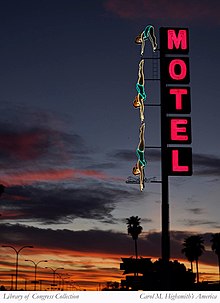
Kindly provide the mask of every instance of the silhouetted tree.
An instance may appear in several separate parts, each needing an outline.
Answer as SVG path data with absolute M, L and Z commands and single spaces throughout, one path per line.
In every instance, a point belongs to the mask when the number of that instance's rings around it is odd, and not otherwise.
M 138 261 L 141 261 L 138 268 L 138 273 L 142 274 L 138 280 L 134 277 L 130 276 L 126 276 L 126 279 L 121 281 L 121 285 L 124 289 L 129 290 L 139 290 L 158 291 L 163 289 L 164 283 L 164 278 L 163 280 L 164 272 L 164 262 L 161 258 L 153 263 L 150 258 L 139 258 Z M 167 265 L 169 272 L 169 279 L 170 281 L 168 290 L 173 291 L 193 290 L 196 276 L 192 271 L 186 269 L 185 265 L 180 263 L 176 260 L 172 261 L 169 261 Z M 134 262 L 138 260 L 133 259 Z M 126 273 L 129 275 L 131 272 Z
M 117 290 L 115 291 L 119 290 L 120 284 L 120 283 L 115 281 L 111 281 L 106 283 L 106 287 L 102 289 L 103 291 L 108 290 Z
M 188 239 L 185 239 L 185 240 L 183 244 L 184 247 L 181 252 L 184 254 L 185 254 L 186 257 L 189 262 L 190 262 L 191 266 L 191 270 L 193 273 L 193 261 L 195 261 L 194 256 L 194 254 L 192 250 L 191 251 L 191 247 L 188 242 L 189 242 Z
M 211 247 L 213 251 L 217 255 L 218 259 L 219 276 L 219 284 L 220 282 L 220 233 L 217 233 L 212 235 L 212 240 L 211 238 L 212 245 Z
M 190 262 L 196 261 L 196 268 L 197 280 L 197 284 L 199 281 L 199 277 L 198 262 L 199 258 L 203 253 L 205 249 L 204 244 L 203 246 L 204 241 L 202 237 L 198 235 L 192 235 L 194 236 L 189 236 L 189 237 L 185 239 L 183 244 L 184 248 L 183 247 L 182 251 Z
M 5 186 L 2 184 L 0 184 L 0 196 L 4 193 L 5 189 Z M 0 215 L 1 217 L 1 213 Z
M 191 271 L 187 271 L 185 265 L 180 263 L 176 260 L 172 261 L 169 261 L 168 265 L 169 275 L 169 290 L 187 290 L 192 289 L 195 281 L 195 277 L 196 275 Z M 157 288 L 154 290 L 161 290 L 163 287 L 164 281 L 163 277 L 164 273 L 163 274 L 164 268 L 163 261 L 164 260 L 160 259 L 154 262 L 154 264 L 153 273 L 156 274 L 156 279 L 157 277 L 156 283 L 154 282 Z
M 0 196 L 4 193 L 5 189 L 5 186 L 2 184 L 0 184 Z
M 135 253 L 136 259 L 138 258 L 137 245 L 137 241 L 139 234 L 141 234 L 143 228 L 140 225 L 140 221 L 141 219 L 137 216 L 131 216 L 131 217 L 126 219 L 127 221 L 127 226 L 128 234 L 130 234 L 135 242 Z

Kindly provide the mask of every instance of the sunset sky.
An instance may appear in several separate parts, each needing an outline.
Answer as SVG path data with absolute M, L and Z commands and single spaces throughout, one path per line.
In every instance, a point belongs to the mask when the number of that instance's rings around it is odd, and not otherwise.
M 30 259 L 36 262 L 45 259 L 49 262 L 39 264 L 38 278 L 45 281 L 52 278 L 52 271 L 43 267 L 64 268 L 58 271 L 62 277 L 75 283 L 75 288 L 97 290 L 100 283 L 104 285 L 107 281 L 119 281 L 124 277 L 118 267 L 122 257 L 134 256 L 134 244 L 131 237 L 127 235 L 126 218 L 133 216 L 140 216 L 143 232 L 138 241 L 139 255 L 156 259 L 161 256 L 160 242 L 161 222 L 161 184 L 147 183 L 143 192 L 139 191 L 139 186 L 125 183 L 136 161 L 135 151 L 139 140 L 139 112 L 131 105 L 136 94 L 135 85 L 137 81 L 140 47 L 134 43 L 135 37 L 149 24 L 154 25 L 159 42 L 159 27 L 188 27 L 190 35 L 189 52 L 191 82 L 193 171 L 193 177 L 170 177 L 170 207 L 171 257 L 191 266 L 181 253 L 182 241 L 193 232 L 205 238 L 206 251 L 201 258 L 200 267 L 204 279 L 215 280 L 217 271 L 217 258 L 210 248 L 210 234 L 220 232 L 219 206 L 220 186 L 220 141 L 218 135 L 220 128 L 219 42 L 220 26 L 219 12 L 220 4 L 219 0 L 181 0 L 92 0 L 2 0 L 0 5 L 0 182 L 6 186 L 5 193 L 1 196 L 0 213 L 0 245 L 11 245 L 19 249 L 24 245 L 34 245 L 33 249 L 24 249 L 19 256 L 19 278 L 21 288 L 26 279 L 29 289 L 33 288 L 33 264 L 24 260 Z M 146 146 L 160 145 L 160 111 L 158 107 L 145 107 L 146 129 L 145 136 Z M 14 271 L 15 254 L 12 249 L 0 247 L 0 286 L 7 280 L 9 284 Z M 146 177 L 160 179 L 160 151 L 146 148 Z M 145 81 L 149 103 L 160 103 L 159 82 Z M 145 75 L 151 72 L 152 62 L 145 60 Z M 150 44 L 146 43 L 146 54 L 151 54 Z

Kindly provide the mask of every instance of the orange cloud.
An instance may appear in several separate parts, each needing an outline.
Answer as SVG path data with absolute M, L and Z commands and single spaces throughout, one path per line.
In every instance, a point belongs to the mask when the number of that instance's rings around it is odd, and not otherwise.
M 58 181 L 75 179 L 80 178 L 92 178 L 104 180 L 105 179 L 109 179 L 110 177 L 103 173 L 98 171 L 92 170 L 88 170 L 68 169 L 53 169 L 49 170 L 33 171 L 26 172 L 14 173 L 10 173 L 0 174 L 0 178 L 2 183 L 6 186 L 19 185 L 32 184 L 36 182 L 48 181 Z
M 112 259 L 110 254 L 105 256 L 102 254 L 84 253 L 65 250 L 49 250 L 45 251 L 45 248 L 36 248 L 32 249 L 26 249 L 20 254 L 19 261 L 19 269 L 18 286 L 23 287 L 24 280 L 26 280 L 28 290 L 32 290 L 34 285 L 29 282 L 33 280 L 34 266 L 29 262 L 25 262 L 25 259 L 30 259 L 36 262 L 40 260 L 48 260 L 48 263 L 40 263 L 37 269 L 38 280 L 39 278 L 42 282 L 42 290 L 49 288 L 52 280 L 53 280 L 53 273 L 49 266 L 53 269 L 60 267 L 64 269 L 57 270 L 56 280 L 57 284 L 60 284 L 62 279 L 68 282 L 65 287 L 72 281 L 74 281 L 75 285 L 80 290 L 84 289 L 91 290 L 97 290 L 98 284 L 102 284 L 104 288 L 106 281 L 116 281 L 120 282 L 120 279 L 123 278 L 122 273 L 119 269 L 120 256 L 118 256 L 116 260 L 114 254 Z M 4 281 L 5 286 L 10 287 L 11 279 L 11 275 L 14 275 L 15 271 L 14 264 L 14 251 L 4 248 L 2 256 L 2 261 L 5 263 L 2 267 L 2 282 Z M 3 253 L 7 252 L 7 256 Z

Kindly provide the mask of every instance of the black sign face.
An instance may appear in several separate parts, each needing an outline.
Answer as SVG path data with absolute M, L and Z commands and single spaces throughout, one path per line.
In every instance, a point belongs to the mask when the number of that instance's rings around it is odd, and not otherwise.
M 190 80 L 189 63 L 189 58 L 187 57 L 166 57 L 161 59 L 162 77 L 162 81 L 166 81 L 166 84 L 189 84 Z
M 162 53 L 171 54 L 188 54 L 189 50 L 189 32 L 187 28 L 160 28 L 161 42 L 160 49 Z
M 173 176 L 180 176 L 178 175 L 185 176 L 191 176 L 192 174 L 192 148 L 188 147 L 168 147 L 166 152 L 167 166 L 168 175 Z
M 167 117 L 167 144 L 191 144 L 191 119 L 192 118 L 183 116 L 181 117 Z
M 190 114 L 191 110 L 191 100 L 190 87 L 173 87 L 169 86 L 171 87 L 166 87 L 161 96 L 162 100 L 166 106 L 166 112 L 169 114 Z

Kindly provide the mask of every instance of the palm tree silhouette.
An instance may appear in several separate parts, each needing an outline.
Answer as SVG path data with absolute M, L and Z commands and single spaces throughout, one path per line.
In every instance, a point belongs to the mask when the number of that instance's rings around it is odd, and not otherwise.
M 199 283 L 199 277 L 198 260 L 199 258 L 203 253 L 205 249 L 204 244 L 203 246 L 204 241 L 202 237 L 198 235 L 192 235 L 194 236 L 190 236 L 185 239 L 183 244 L 184 248 L 182 249 L 182 253 L 184 253 L 186 257 L 191 263 L 191 269 L 192 267 L 192 262 L 195 261 L 196 263 L 196 267 L 197 283 Z
M 212 245 L 211 247 L 213 251 L 217 255 L 218 259 L 219 276 L 219 284 L 220 282 L 220 233 L 217 233 L 212 235 L 212 240 L 211 238 Z
M 2 184 L 0 184 L 0 196 L 4 193 L 5 189 L 5 186 Z
M 190 262 L 191 266 L 191 270 L 193 273 L 193 262 L 195 259 L 190 247 L 189 247 L 187 242 L 188 242 L 186 238 L 185 241 L 183 245 L 184 246 L 186 246 L 180 251 L 183 253 L 184 253 L 188 261 Z
M 140 233 L 141 235 L 141 233 L 143 229 L 140 225 L 140 220 L 142 219 L 137 216 L 131 216 L 130 218 L 126 218 L 127 222 L 127 226 L 128 234 L 130 234 L 135 242 L 135 253 L 136 259 L 138 258 L 137 245 L 137 240 Z

